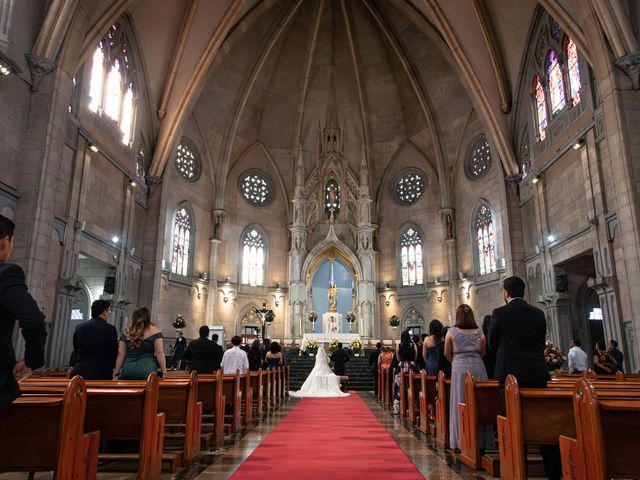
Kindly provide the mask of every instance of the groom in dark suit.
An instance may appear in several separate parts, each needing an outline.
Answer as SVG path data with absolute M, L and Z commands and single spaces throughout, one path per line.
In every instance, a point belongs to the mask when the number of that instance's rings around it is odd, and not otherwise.
M 515 276 L 504 279 L 503 294 L 506 305 L 493 311 L 489 332 L 489 346 L 496 356 L 494 377 L 499 380 L 502 388 L 508 374 L 514 375 L 520 388 L 546 388 L 549 375 L 544 358 L 546 334 L 546 321 L 544 312 L 530 305 L 524 300 L 525 284 L 523 280 Z M 559 447 L 555 445 L 541 445 L 540 447 L 546 474 L 552 480 L 561 479 L 561 465 Z
M 337 345 L 337 349 L 331 355 L 330 359 L 334 364 L 334 373 L 339 376 L 345 375 L 345 363 L 349 361 L 349 356 L 347 352 L 342 348 L 342 343 L 339 342 Z

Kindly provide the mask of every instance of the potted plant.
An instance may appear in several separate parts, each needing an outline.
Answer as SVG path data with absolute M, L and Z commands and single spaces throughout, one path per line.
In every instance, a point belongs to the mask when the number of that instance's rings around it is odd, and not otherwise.
M 362 355 L 364 350 L 364 348 L 362 343 L 359 339 L 355 339 L 350 342 L 349 347 L 354 356 L 354 357 L 358 357 Z
M 355 322 L 356 318 L 356 316 L 354 312 L 353 311 L 349 311 L 346 315 L 346 319 L 350 324 Z
M 398 316 L 397 315 L 393 315 L 389 320 L 389 324 L 393 329 L 397 329 L 400 324 L 400 320 Z
M 331 353 L 335 352 L 338 348 L 338 344 L 341 342 L 337 339 L 335 339 L 330 343 L 328 348 L 330 353 Z
M 184 328 L 186 327 L 186 322 L 182 314 L 178 313 L 179 314 L 176 314 L 173 323 L 172 321 L 172 326 L 179 332 Z
M 303 345 L 303 349 L 304 353 L 310 356 L 314 356 L 317 352 L 319 347 L 317 341 L 314 339 L 310 339 Z
M 559 348 L 555 347 L 551 341 L 547 340 L 545 344 L 545 349 L 544 356 L 546 365 L 549 371 L 552 371 L 560 368 L 563 364 L 565 360 L 565 357 L 563 353 Z

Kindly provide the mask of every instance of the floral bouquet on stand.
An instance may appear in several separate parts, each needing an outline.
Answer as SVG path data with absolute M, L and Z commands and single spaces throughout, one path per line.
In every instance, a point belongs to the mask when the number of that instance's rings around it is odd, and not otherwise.
M 310 339 L 303 345 L 302 349 L 304 353 L 310 356 L 312 356 L 316 354 L 318 350 L 319 347 L 317 341 L 314 339 Z
M 184 328 L 186 327 L 186 322 L 182 314 L 178 313 L 179 314 L 176 314 L 173 323 L 172 321 L 172 325 L 177 331 L 181 331 Z
M 545 349 L 544 354 L 545 362 L 549 371 L 555 370 L 561 368 L 565 360 L 565 355 L 559 348 L 555 347 L 553 343 L 548 339 L 545 344 Z
M 349 311 L 346 315 L 346 319 L 349 324 L 354 323 L 356 319 L 356 316 L 354 312 L 353 311 Z
M 400 320 L 398 316 L 397 315 L 393 315 L 389 320 L 389 324 L 392 328 L 397 329 L 400 324 Z
M 330 353 L 331 353 L 335 352 L 338 348 L 338 344 L 341 342 L 337 339 L 335 339 L 330 343 L 328 348 Z
M 360 339 L 355 339 L 350 342 L 349 347 L 349 348 L 355 357 L 358 357 L 364 353 L 364 347 Z
M 314 325 L 318 318 L 318 314 L 314 311 L 312 311 L 308 313 L 308 321 L 312 323 Z

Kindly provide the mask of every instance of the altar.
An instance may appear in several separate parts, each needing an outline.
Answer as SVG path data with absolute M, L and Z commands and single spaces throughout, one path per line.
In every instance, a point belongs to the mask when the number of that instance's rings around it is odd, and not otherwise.
M 348 347 L 351 341 L 356 340 L 356 339 L 360 340 L 360 335 L 356 333 L 308 333 L 304 334 L 301 345 L 303 346 L 306 345 L 309 340 L 314 340 L 320 345 L 329 344 L 335 340 L 341 341 L 344 347 Z

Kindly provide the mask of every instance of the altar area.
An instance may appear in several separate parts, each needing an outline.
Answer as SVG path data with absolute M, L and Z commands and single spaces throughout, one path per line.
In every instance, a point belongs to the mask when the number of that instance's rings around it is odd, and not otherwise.
M 335 340 L 342 342 L 344 347 L 348 347 L 350 342 L 357 339 L 360 340 L 360 335 L 356 333 L 305 333 L 303 337 L 301 345 L 303 346 L 306 345 L 309 340 L 314 340 L 321 346 L 328 345 Z

